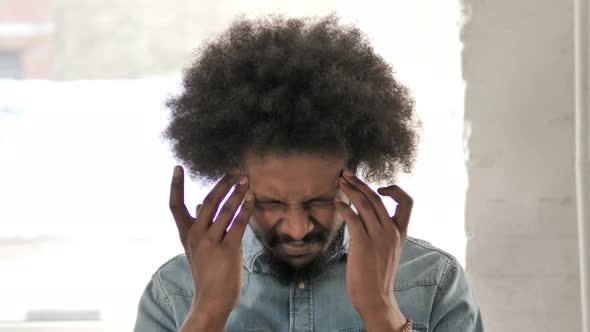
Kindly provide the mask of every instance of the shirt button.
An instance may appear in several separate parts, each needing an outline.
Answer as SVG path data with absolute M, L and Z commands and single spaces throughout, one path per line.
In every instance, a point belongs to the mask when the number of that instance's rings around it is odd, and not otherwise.
M 305 283 L 304 282 L 300 282 L 298 285 L 299 290 L 300 289 L 304 289 L 305 287 Z

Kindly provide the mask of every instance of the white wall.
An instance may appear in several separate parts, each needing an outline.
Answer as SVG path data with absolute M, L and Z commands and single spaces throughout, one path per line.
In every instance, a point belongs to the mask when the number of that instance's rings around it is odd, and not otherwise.
M 497 0 L 493 1 L 463 0 L 469 20 L 463 28 L 463 73 L 466 84 L 465 114 L 466 126 L 470 126 L 468 174 L 469 182 L 466 200 L 466 230 L 471 237 L 468 243 L 466 264 L 481 304 L 487 331 L 579 331 L 581 327 L 578 268 L 574 160 L 574 64 L 573 1 L 555 0 Z

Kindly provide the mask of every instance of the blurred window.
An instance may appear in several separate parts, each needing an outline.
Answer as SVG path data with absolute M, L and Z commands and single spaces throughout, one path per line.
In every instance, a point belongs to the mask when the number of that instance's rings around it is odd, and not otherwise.
M 323 15 L 336 10 L 345 23 L 354 22 L 370 37 L 376 51 L 392 64 L 400 81 L 413 90 L 424 129 L 415 173 L 401 176 L 398 182 L 415 200 L 409 236 L 423 238 L 452 253 L 463 263 L 465 239 L 463 221 L 466 180 L 463 145 L 463 89 L 459 35 L 460 1 L 415 0 L 375 1 L 226 0 L 214 2 L 171 0 L 120 1 L 36 0 L 0 0 L 0 22 L 17 22 L 15 27 L 42 27 L 31 32 L 12 28 L 0 32 L 0 50 L 21 50 L 0 52 L 0 269 L 3 273 L 0 289 L 0 331 L 129 331 L 134 323 L 139 296 L 158 266 L 183 251 L 168 207 L 169 182 L 175 161 L 160 134 L 167 124 L 166 98 L 180 90 L 182 69 L 190 62 L 196 48 L 228 27 L 238 13 L 252 16 L 279 11 L 289 16 Z M 210 190 L 187 180 L 185 201 L 190 211 Z M 392 201 L 385 202 L 390 212 L 395 208 Z
M 17 79 L 21 78 L 22 74 L 21 72 L 20 55 L 18 52 L 0 51 L 0 79 Z

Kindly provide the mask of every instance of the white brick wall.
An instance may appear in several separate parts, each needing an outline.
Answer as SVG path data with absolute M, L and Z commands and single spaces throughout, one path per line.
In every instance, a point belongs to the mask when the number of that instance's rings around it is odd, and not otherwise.
M 470 127 L 468 172 L 469 184 L 466 200 L 466 230 L 470 238 L 467 249 L 466 266 L 480 302 L 487 331 L 579 331 L 581 327 L 575 198 L 574 149 L 574 65 L 573 1 L 551 0 L 464 0 L 468 20 L 463 30 L 463 73 L 466 84 L 465 120 Z

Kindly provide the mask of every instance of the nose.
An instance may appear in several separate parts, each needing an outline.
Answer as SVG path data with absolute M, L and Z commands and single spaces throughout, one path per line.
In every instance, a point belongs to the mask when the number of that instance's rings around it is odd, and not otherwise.
M 282 234 L 287 234 L 292 237 L 296 241 L 301 241 L 307 234 L 313 230 L 313 224 L 310 219 L 309 211 L 302 207 L 289 207 L 285 213 L 282 221 L 279 226 L 278 232 Z

